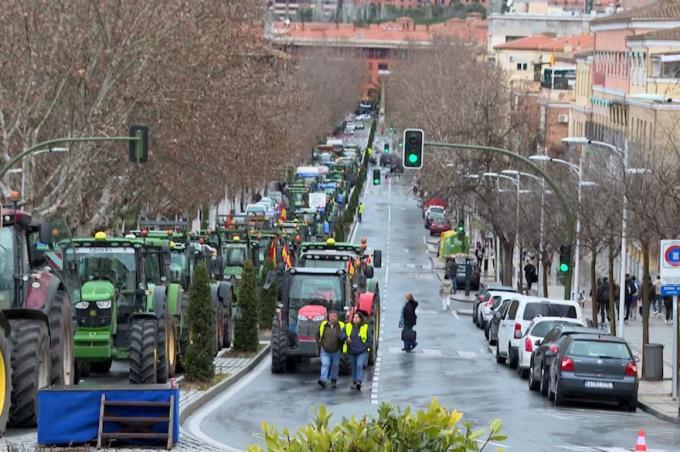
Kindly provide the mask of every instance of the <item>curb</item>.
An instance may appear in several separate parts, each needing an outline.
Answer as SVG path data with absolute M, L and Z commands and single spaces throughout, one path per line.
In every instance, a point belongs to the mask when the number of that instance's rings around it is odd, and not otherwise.
M 638 399 L 638 408 L 658 418 L 667 422 L 673 423 L 680 426 L 680 419 L 665 414 L 654 408 L 650 405 L 643 402 Z
M 465 316 L 472 316 L 472 310 L 465 310 L 459 309 L 456 311 L 458 315 Z
M 472 299 L 465 299 L 461 298 L 451 297 L 451 300 L 458 302 L 465 303 L 474 303 L 474 298 Z
M 212 387 L 180 410 L 180 425 L 183 425 L 189 417 L 205 404 L 216 397 L 222 392 L 232 386 L 256 367 L 270 351 L 271 345 L 269 344 L 256 354 L 249 364 L 231 376 Z

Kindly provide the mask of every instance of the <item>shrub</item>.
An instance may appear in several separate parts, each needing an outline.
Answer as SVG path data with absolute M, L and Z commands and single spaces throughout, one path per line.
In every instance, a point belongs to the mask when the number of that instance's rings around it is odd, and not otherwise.
M 214 374 L 215 339 L 216 333 L 214 315 L 211 303 L 208 273 L 205 264 L 201 264 L 196 267 L 193 275 L 193 279 L 190 289 L 190 301 L 187 313 L 190 340 L 187 349 L 187 355 L 185 361 L 185 371 L 187 380 L 205 382 L 212 381 Z
M 257 351 L 259 342 L 258 331 L 258 309 L 256 283 L 256 272 L 253 264 L 251 260 L 247 260 L 244 265 L 239 292 L 238 302 L 239 314 L 236 320 L 234 343 L 234 348 L 238 351 L 253 352 Z
M 451 411 L 442 406 L 435 398 L 425 410 L 413 411 L 408 407 L 402 410 L 384 403 L 379 407 L 377 417 L 345 418 L 331 428 L 329 422 L 331 415 L 323 405 L 319 408 L 312 423 L 302 427 L 295 434 L 285 429 L 279 430 L 263 421 L 262 434 L 269 452 L 294 452 L 355 451 L 359 452 L 388 451 L 451 451 L 462 452 L 483 450 L 490 441 L 502 441 L 507 438 L 500 433 L 502 427 L 500 419 L 495 420 L 490 424 L 488 433 L 485 429 L 474 429 L 472 423 L 466 422 L 460 425 L 463 414 L 455 410 Z M 259 446 L 254 445 L 249 447 L 248 452 L 258 452 L 264 450 Z

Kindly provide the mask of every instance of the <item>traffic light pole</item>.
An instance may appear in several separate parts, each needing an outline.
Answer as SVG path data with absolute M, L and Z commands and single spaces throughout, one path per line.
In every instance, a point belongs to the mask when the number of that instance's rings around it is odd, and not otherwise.
M 144 139 L 140 136 L 127 136 L 123 137 L 90 137 L 68 138 L 59 138 L 45 141 L 37 144 L 23 151 L 10 159 L 4 167 L 0 171 L 0 181 L 9 170 L 10 170 L 13 165 L 30 155 L 44 149 L 51 149 L 57 145 L 69 143 L 82 142 L 115 141 L 122 141 L 138 143 Z
M 566 243 L 573 244 L 575 239 L 575 215 L 562 192 L 556 183 L 537 165 L 531 160 L 508 149 L 486 146 L 465 144 L 432 142 L 424 142 L 425 146 L 441 148 L 467 150 L 474 150 L 504 155 L 524 164 L 541 177 L 549 184 L 559 201 L 566 218 L 567 224 L 565 237 Z M 569 269 L 565 276 L 565 284 L 564 299 L 571 299 L 572 266 L 569 266 Z

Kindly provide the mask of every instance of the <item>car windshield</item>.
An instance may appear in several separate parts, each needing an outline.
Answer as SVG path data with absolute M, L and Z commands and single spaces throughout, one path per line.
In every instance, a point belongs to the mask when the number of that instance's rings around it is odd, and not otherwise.
M 603 341 L 597 340 L 574 340 L 566 352 L 571 356 L 577 356 L 594 358 L 631 359 L 630 352 L 626 344 L 618 342 Z
M 132 248 L 106 247 L 81 247 L 76 249 L 76 254 L 80 276 L 82 281 L 86 281 L 98 279 L 104 279 L 109 280 L 122 290 L 127 291 L 134 291 L 136 288 L 135 284 L 136 280 L 136 267 L 135 250 Z
M 430 213 L 434 213 L 436 212 L 444 214 L 443 213 L 445 209 L 443 207 L 437 206 L 432 206 L 434 207 L 430 207 Z
M 556 320 L 554 321 L 548 321 L 540 322 L 534 325 L 530 330 L 529 335 L 542 338 L 552 329 L 559 325 L 567 325 L 582 326 L 578 323 L 565 321 Z
M 524 311 L 523 318 L 525 320 L 531 320 L 538 316 L 547 317 L 556 317 L 577 318 L 577 314 L 575 306 L 566 304 L 561 304 L 542 302 L 536 302 L 534 303 L 527 303 Z
M 445 218 L 444 214 L 442 212 L 432 211 L 431 210 L 430 217 L 434 220 L 444 220 Z
M 502 297 L 500 296 L 494 296 L 493 299 L 492 309 L 494 310 L 497 309 L 500 305 L 502 301 Z
M 243 246 L 226 246 L 226 266 L 242 266 L 245 264 L 246 256 L 246 248 Z
M 344 269 L 347 264 L 347 260 L 323 259 L 311 259 L 308 257 L 303 257 L 304 261 L 304 267 L 313 268 Z
M 12 235 L 13 233 L 13 228 L 7 227 L 5 228 L 0 228 L 0 304 L 4 307 L 9 307 L 13 297 L 14 279 L 15 270 L 14 269 L 14 248 Z
M 330 307 L 338 308 L 342 300 L 342 291 L 341 280 L 335 275 L 309 275 L 299 274 L 294 276 L 290 290 L 290 309 L 296 309 L 308 304 L 310 300 L 315 299 L 325 304 Z

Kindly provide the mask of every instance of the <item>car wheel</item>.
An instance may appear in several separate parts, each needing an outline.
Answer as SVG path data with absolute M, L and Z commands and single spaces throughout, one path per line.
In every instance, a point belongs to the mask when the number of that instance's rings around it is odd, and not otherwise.
M 555 385 L 555 389 L 553 399 L 554 397 L 554 402 L 555 406 L 563 406 L 565 403 L 565 399 L 562 393 L 559 389 L 559 380 L 556 380 Z
M 498 344 L 496 344 L 496 362 L 500 364 L 505 364 L 506 360 L 506 358 L 501 356 Z
M 529 390 L 532 391 L 537 391 L 539 387 L 539 382 L 535 380 L 533 368 L 533 362 L 532 362 L 529 369 L 528 370 L 528 382 Z
M 545 375 L 545 371 L 544 367 L 541 367 L 541 375 L 540 373 L 541 378 L 539 383 L 540 385 L 540 391 L 541 395 L 546 396 L 550 395 L 549 394 L 549 383 L 547 375 Z
M 619 400 L 619 406 L 623 409 L 630 412 L 635 412 L 637 409 L 637 399 L 631 400 L 627 400 L 623 399 L 625 400 Z
M 508 344 L 508 349 L 507 356 L 508 366 L 512 369 L 516 368 L 518 365 L 518 357 L 513 354 L 512 352 L 512 348 L 510 344 Z
M 518 373 L 521 379 L 527 379 L 529 375 L 529 369 L 527 368 L 522 368 L 522 367 L 518 365 Z
M 552 383 L 550 380 L 550 376 L 548 376 L 549 381 L 548 384 L 548 400 L 553 401 L 554 401 L 555 394 L 552 389 Z

